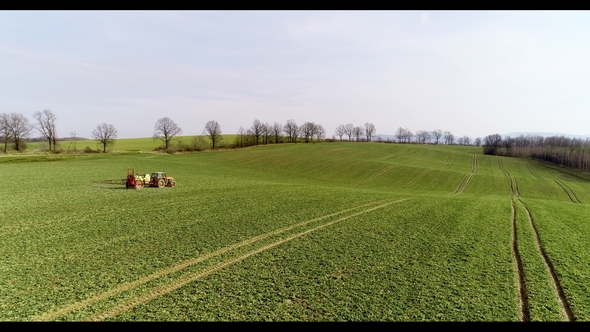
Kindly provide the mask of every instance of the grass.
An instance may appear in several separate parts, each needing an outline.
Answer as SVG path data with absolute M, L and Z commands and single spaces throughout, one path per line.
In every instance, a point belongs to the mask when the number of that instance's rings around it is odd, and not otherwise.
M 128 140 L 127 153 L 59 157 L 59 162 L 44 162 L 52 155 L 0 157 L 0 167 L 7 176 L 0 191 L 4 198 L 0 212 L 0 274 L 0 320 L 229 321 L 517 321 L 520 317 L 511 239 L 511 193 L 509 177 L 502 172 L 498 157 L 482 155 L 479 148 L 470 147 L 340 142 L 316 144 L 279 144 L 220 151 L 171 155 L 136 153 L 131 149 L 148 142 Z M 589 277 L 587 205 L 572 202 L 557 180 L 568 186 L 583 202 L 590 202 L 587 179 L 540 163 L 502 157 L 503 169 L 516 181 L 524 203 L 529 208 L 540 237 L 577 319 L 589 320 L 590 299 L 585 281 Z M 517 241 L 529 293 L 531 319 L 535 321 L 563 320 L 553 285 L 534 240 L 534 234 L 522 205 L 517 205 Z M 141 173 L 165 170 L 179 184 L 175 188 L 128 190 L 123 186 L 91 183 L 95 180 L 122 179 L 128 166 Z

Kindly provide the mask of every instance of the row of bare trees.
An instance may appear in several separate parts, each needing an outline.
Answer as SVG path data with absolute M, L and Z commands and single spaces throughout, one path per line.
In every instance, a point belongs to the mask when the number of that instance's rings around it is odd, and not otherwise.
M 359 142 L 363 136 L 365 137 L 367 142 L 371 142 L 373 137 L 376 133 L 376 129 L 374 124 L 370 123 L 365 123 L 364 126 L 354 126 L 351 122 L 345 125 L 341 124 L 335 129 L 335 136 L 338 136 L 341 142 L 343 140 L 342 138 L 345 134 L 348 138 L 348 141 L 351 141 L 353 137 Z
M 326 132 L 322 125 L 311 122 L 306 122 L 298 126 L 295 120 L 290 119 L 283 125 L 277 122 L 273 124 L 263 123 L 256 118 L 250 128 L 246 129 L 240 126 L 236 140 L 236 146 L 240 147 L 263 144 L 288 142 L 295 143 L 299 141 L 303 141 L 309 143 L 314 141 L 318 142 L 325 138 Z
M 539 135 L 521 135 L 517 137 L 503 137 L 498 134 L 485 136 L 483 144 L 483 150 L 484 154 L 523 158 L 529 158 L 536 159 L 584 172 L 590 172 L 590 139 L 572 138 L 561 136 L 544 137 Z
M 44 139 L 48 140 L 49 146 L 49 150 L 55 149 L 57 136 L 55 123 L 58 117 L 50 110 L 41 111 L 35 112 L 33 117 L 37 122 L 32 124 L 27 117 L 19 113 L 0 113 L 0 138 L 4 144 L 4 153 L 6 153 L 8 144 L 10 143 L 14 145 L 15 150 L 21 150 L 23 140 L 29 136 L 34 129 L 37 129 Z
M 436 144 L 443 143 L 447 145 L 473 145 L 480 146 L 483 140 L 478 136 L 474 141 L 468 136 L 464 136 L 457 138 L 449 131 L 443 131 L 439 129 L 431 131 L 423 130 L 418 130 L 415 134 L 406 128 L 399 127 L 396 132 L 395 136 L 399 143 L 413 143 L 424 144 L 431 143 Z

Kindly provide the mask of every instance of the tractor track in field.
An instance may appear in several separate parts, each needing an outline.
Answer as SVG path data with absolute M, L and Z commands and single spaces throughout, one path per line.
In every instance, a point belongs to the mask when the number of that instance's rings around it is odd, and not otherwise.
M 513 199 L 511 199 L 511 221 L 512 229 L 511 233 L 512 253 L 515 268 L 517 272 L 515 277 L 519 296 L 519 316 L 521 321 L 530 322 L 530 316 L 528 296 L 528 292 L 526 286 L 525 277 L 522 260 L 518 249 L 518 245 L 516 221 L 516 207 Z
M 445 168 L 451 161 L 455 153 L 454 151 L 450 153 L 447 157 L 447 158 L 444 163 L 440 168 L 441 170 Z
M 428 169 L 423 171 L 422 172 L 409 182 L 402 187 L 404 188 L 409 188 L 413 186 L 417 183 L 429 173 L 432 172 L 432 169 Z
M 542 176 L 541 178 L 529 165 L 526 166 L 527 168 L 533 176 L 540 180 L 542 180 Z
M 542 258 L 548 272 L 551 277 L 553 284 L 554 291 L 557 297 L 563 315 L 566 317 L 567 321 L 575 321 L 576 319 L 572 311 L 566 296 L 559 280 L 555 271 L 554 267 L 542 245 L 540 239 L 539 234 L 535 225 L 534 220 L 530 211 L 526 204 L 519 198 L 518 200 L 522 206 L 525 210 L 531 227 L 533 231 L 536 246 Z
M 412 161 L 408 163 L 405 164 L 407 165 L 412 165 L 418 162 L 418 161 L 422 161 L 423 159 L 427 158 L 432 151 L 433 150 L 429 150 L 431 149 L 427 150 L 426 154 L 425 154 L 421 157 L 417 158 Z
M 388 199 L 384 199 L 375 202 L 371 202 L 312 219 L 304 221 L 291 225 L 266 233 L 254 237 L 200 256 L 182 261 L 172 266 L 160 270 L 140 278 L 135 281 L 123 283 L 116 287 L 105 292 L 99 293 L 84 300 L 70 304 L 60 309 L 45 313 L 32 319 L 34 321 L 52 321 L 59 317 L 93 304 L 99 301 L 104 300 L 159 278 L 182 270 L 188 267 L 242 247 L 253 244 L 257 242 L 265 239 L 311 223 L 342 214 L 358 209 L 381 203 L 388 201 Z M 344 220 L 360 214 L 366 213 L 385 206 L 410 199 L 406 198 L 387 203 L 338 219 L 338 221 Z M 329 224 L 335 223 L 331 221 Z
M 570 200 L 572 202 L 576 204 L 582 204 L 582 203 L 578 198 L 571 188 L 561 181 L 555 180 L 554 180 L 563 190 L 566 194 Z
M 398 165 L 395 165 L 393 164 L 386 167 L 385 167 L 372 175 L 366 179 L 353 183 L 356 185 L 364 183 L 372 180 L 380 176 Z
M 378 205 L 368 209 L 351 214 L 335 220 L 330 221 L 292 235 L 286 237 L 248 252 L 221 262 L 197 272 L 182 277 L 173 282 L 147 292 L 133 299 L 121 304 L 116 305 L 105 311 L 92 315 L 85 320 L 88 321 L 102 321 L 127 311 L 135 307 L 172 292 L 189 283 L 205 277 L 226 267 L 233 265 L 246 259 L 254 255 L 273 248 L 284 243 L 295 239 L 317 230 L 324 228 L 347 219 L 367 213 L 388 206 L 392 204 L 411 199 L 412 198 L 405 198 Z
M 465 175 L 453 193 L 449 194 L 452 195 L 456 195 L 460 194 L 464 191 L 471 181 L 473 177 L 477 172 L 477 157 L 474 153 L 474 155 L 472 155 L 472 167 L 471 172 Z
M 511 195 L 513 195 L 519 198 L 521 197 L 519 189 L 517 180 L 509 174 L 504 167 L 503 162 L 503 161 L 498 155 L 498 160 L 499 166 L 504 175 L 509 179 Z
M 515 201 L 516 199 L 526 212 L 531 228 L 532 228 L 537 249 L 546 267 L 548 273 L 551 277 L 555 296 L 558 300 L 563 315 L 567 321 L 575 321 L 575 317 L 568 302 L 562 287 L 556 274 L 554 268 L 541 243 L 539 235 L 533 219 L 530 210 L 522 200 L 520 194 L 518 187 L 518 183 L 504 167 L 502 159 L 498 157 L 499 166 L 505 176 L 509 178 L 511 191 L 512 219 L 513 234 L 512 238 L 513 256 L 515 260 L 515 264 L 521 266 L 517 270 L 519 275 L 517 279 L 522 280 L 516 285 L 519 289 L 521 308 L 521 313 L 522 319 L 526 321 L 529 312 L 528 303 L 528 293 L 523 295 L 523 290 L 526 291 L 526 286 L 524 283 L 524 271 L 522 270 L 523 276 L 520 276 L 522 265 L 517 247 L 518 245 L 516 234 L 516 216 Z

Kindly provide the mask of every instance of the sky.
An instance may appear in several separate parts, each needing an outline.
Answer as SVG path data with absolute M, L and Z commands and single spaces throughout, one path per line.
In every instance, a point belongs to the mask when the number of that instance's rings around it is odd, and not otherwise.
M 157 119 L 168 117 L 178 124 L 184 135 L 201 135 L 208 120 L 218 121 L 224 134 L 236 134 L 241 126 L 247 130 L 256 119 L 264 123 L 311 122 L 322 125 L 330 138 L 338 125 L 374 123 L 377 134 L 393 135 L 399 127 L 415 131 L 437 129 L 472 138 L 515 132 L 545 132 L 590 135 L 590 12 L 586 11 L 0 11 L 0 113 L 21 113 L 34 123 L 33 114 L 49 108 L 56 116 L 58 137 L 69 137 L 71 133 L 90 138 L 94 128 L 102 123 L 114 124 L 119 138 L 152 137 Z

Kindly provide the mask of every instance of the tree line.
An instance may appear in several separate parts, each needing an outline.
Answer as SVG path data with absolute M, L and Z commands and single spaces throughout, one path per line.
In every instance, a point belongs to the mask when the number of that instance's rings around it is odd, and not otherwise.
M 489 155 L 494 155 L 523 158 L 528 158 L 535 159 L 566 167 L 584 172 L 590 171 L 590 139 L 572 138 L 561 136 L 544 137 L 539 135 L 521 135 L 517 137 L 503 137 L 498 134 L 485 136 L 483 144 L 483 153 Z
M 240 127 L 233 145 L 228 143 L 227 147 L 243 147 L 261 144 L 280 143 L 307 143 L 336 140 L 337 136 L 342 142 L 345 135 L 348 141 L 361 141 L 372 142 L 376 134 L 376 128 L 374 124 L 368 122 L 361 126 L 356 126 L 351 123 L 338 125 L 331 139 L 326 138 L 326 130 L 322 125 L 311 122 L 305 122 L 299 126 L 293 119 L 288 119 L 284 125 L 276 122 L 272 124 L 255 119 L 249 128 Z M 4 144 L 5 154 L 9 143 L 14 144 L 15 150 L 21 150 L 25 139 L 36 129 L 41 135 L 39 139 L 46 140 L 50 151 L 56 151 L 58 138 L 56 128 L 57 117 L 52 111 L 47 109 L 35 113 L 33 117 L 36 122 L 30 122 L 24 115 L 17 113 L 0 113 L 0 138 Z M 421 130 L 413 134 L 409 129 L 399 127 L 395 136 L 399 143 L 440 144 L 438 143 L 468 145 L 472 144 L 471 139 L 466 136 L 461 137 L 456 140 L 453 134 L 447 131 L 437 130 L 431 131 Z M 210 120 L 205 126 L 202 133 L 211 141 L 207 143 L 197 135 L 194 139 L 191 147 L 180 142 L 177 147 L 185 151 L 201 150 L 205 144 L 210 144 L 211 149 L 218 149 L 222 140 L 222 132 L 220 124 L 214 120 Z M 154 126 L 153 139 L 162 141 L 162 149 L 171 151 L 177 148 L 170 146 L 175 137 L 182 133 L 182 129 L 170 118 L 166 117 L 157 120 Z M 91 139 L 96 141 L 104 153 L 108 147 L 115 144 L 118 134 L 117 130 L 112 124 L 100 123 L 92 132 Z M 474 139 L 473 144 L 479 146 L 481 142 L 481 138 Z M 383 142 L 391 142 L 389 138 L 384 140 L 379 136 L 376 141 Z

